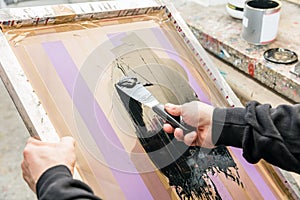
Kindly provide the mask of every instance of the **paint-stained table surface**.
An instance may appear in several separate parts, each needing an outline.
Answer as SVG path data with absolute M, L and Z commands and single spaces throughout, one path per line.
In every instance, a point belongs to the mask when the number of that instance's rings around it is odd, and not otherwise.
M 282 1 L 282 7 L 278 34 L 275 41 L 267 45 L 261 46 L 249 44 L 241 37 L 242 25 L 242 20 L 232 18 L 227 12 L 224 5 L 204 7 L 191 1 L 175 2 L 177 8 L 200 42 L 207 50 L 223 60 L 229 63 L 234 67 L 249 75 L 268 87 L 295 102 L 300 102 L 300 78 L 290 72 L 294 70 L 296 63 L 288 65 L 280 64 L 276 64 L 266 61 L 263 56 L 263 53 L 270 48 L 285 48 L 294 51 L 299 57 L 300 53 L 300 5 L 295 4 L 287 1 Z

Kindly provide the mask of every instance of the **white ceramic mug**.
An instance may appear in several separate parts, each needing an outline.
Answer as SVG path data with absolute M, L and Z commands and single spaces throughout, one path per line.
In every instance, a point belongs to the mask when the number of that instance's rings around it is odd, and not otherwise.
M 228 0 L 226 7 L 226 9 L 229 15 L 233 17 L 234 18 L 241 19 L 243 18 L 243 14 L 244 8 L 245 0 Z

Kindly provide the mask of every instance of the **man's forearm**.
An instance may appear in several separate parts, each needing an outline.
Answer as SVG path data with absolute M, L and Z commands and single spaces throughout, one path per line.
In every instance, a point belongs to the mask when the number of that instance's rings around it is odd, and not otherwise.
M 276 108 L 272 108 L 267 104 L 261 105 L 254 101 L 247 103 L 246 108 L 227 108 L 223 109 L 217 108 L 214 110 L 213 121 L 213 126 L 212 130 L 213 134 L 213 141 L 217 145 L 222 144 L 228 146 L 233 146 L 243 148 L 243 155 L 248 162 L 252 163 L 256 163 L 262 158 L 268 162 L 284 169 L 300 173 L 300 105 L 288 106 L 290 105 L 283 105 Z

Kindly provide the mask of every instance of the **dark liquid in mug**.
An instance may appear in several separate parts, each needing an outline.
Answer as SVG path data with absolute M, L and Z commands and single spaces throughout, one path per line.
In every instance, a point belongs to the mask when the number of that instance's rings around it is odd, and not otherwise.
M 253 8 L 264 9 L 276 8 L 279 4 L 277 2 L 268 0 L 253 0 L 255 1 L 251 1 L 247 2 L 247 5 Z

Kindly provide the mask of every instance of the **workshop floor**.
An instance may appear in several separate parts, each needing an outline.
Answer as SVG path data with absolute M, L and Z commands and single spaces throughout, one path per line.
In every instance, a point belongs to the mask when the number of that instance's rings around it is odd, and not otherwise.
M 22 156 L 22 152 L 28 138 L 29 134 L 10 97 L 1 80 L 0 83 L 0 147 L 0 200 L 32 200 L 36 199 L 35 195 L 27 186 L 25 182 L 22 178 L 21 168 Z

